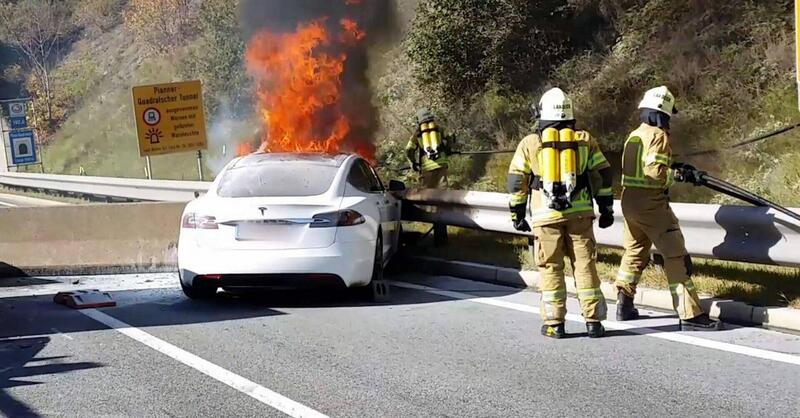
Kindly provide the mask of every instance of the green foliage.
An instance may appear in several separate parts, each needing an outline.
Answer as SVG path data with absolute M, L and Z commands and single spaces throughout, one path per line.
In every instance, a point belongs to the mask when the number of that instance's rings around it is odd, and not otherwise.
M 563 1 L 554 0 L 534 2 L 519 0 L 432 0 L 420 3 L 411 31 L 406 41 L 406 54 L 413 64 L 415 77 L 423 85 L 433 87 L 440 91 L 446 100 L 480 92 L 491 83 L 519 90 L 531 90 L 531 80 L 545 74 L 568 49 L 569 29 L 567 10 Z
M 206 105 L 209 115 L 215 115 L 221 103 L 227 103 L 231 111 L 238 112 L 248 105 L 251 96 L 250 81 L 244 69 L 243 59 L 245 50 L 245 42 L 240 31 L 237 12 L 238 1 L 220 0 L 206 0 L 201 5 L 198 18 L 198 28 L 200 35 L 190 48 L 190 54 L 181 62 L 181 72 L 188 78 L 198 78 L 203 81 Z

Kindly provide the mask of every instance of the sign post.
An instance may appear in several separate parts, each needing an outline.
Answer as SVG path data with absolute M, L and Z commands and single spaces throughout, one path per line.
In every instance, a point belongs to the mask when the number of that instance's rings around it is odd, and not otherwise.
M 174 153 L 200 151 L 207 148 L 206 130 L 201 81 L 182 82 L 134 87 L 132 91 L 140 156 L 147 159 L 148 178 L 152 178 L 152 171 L 149 157 Z M 201 160 L 197 165 L 202 169 Z
M 202 164 L 202 151 L 198 149 L 197 154 L 197 161 L 198 167 L 199 181 L 204 181 L 203 169 Z

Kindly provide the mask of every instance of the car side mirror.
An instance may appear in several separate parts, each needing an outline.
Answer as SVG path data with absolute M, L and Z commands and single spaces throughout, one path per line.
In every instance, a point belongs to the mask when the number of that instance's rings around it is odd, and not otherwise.
M 406 190 L 406 185 L 401 181 L 394 180 L 390 180 L 389 185 L 389 191 L 392 192 L 401 192 Z

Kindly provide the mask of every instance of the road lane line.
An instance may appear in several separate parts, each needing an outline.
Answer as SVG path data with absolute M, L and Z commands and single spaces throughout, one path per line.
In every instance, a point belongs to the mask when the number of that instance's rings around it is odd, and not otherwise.
M 625 331 L 644 336 L 727 352 L 768 360 L 796 365 L 800 366 L 800 356 L 733 344 L 712 340 L 705 339 L 675 332 L 665 332 L 610 320 L 606 320 L 602 323 L 609 329 Z M 422 291 L 441 296 L 528 313 L 539 314 L 539 307 L 500 300 L 489 297 L 480 297 L 464 293 L 439 289 L 426 286 L 403 282 L 389 281 L 393 286 Z M 581 315 L 573 314 L 567 314 L 565 319 L 572 322 L 585 322 Z M 608 304 L 609 308 L 615 309 L 615 305 Z
M 0 201 L 0 206 L 13 207 L 18 207 L 17 205 L 5 202 Z
M 169 343 L 95 309 L 79 310 L 79 312 L 113 329 L 122 334 L 147 346 L 247 395 L 289 416 L 297 418 L 304 417 L 328 417 L 321 413 L 275 392 Z

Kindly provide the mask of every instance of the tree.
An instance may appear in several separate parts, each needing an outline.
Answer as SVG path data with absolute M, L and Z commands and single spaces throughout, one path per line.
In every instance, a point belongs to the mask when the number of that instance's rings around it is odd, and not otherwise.
M 193 46 L 187 59 L 182 63 L 185 75 L 189 77 L 199 77 L 204 83 L 204 95 L 209 112 L 215 115 L 222 102 L 228 102 L 230 112 L 238 113 L 248 104 L 251 96 L 249 88 L 250 80 L 245 71 L 243 60 L 245 49 L 245 41 L 240 31 L 238 15 L 238 0 L 205 0 L 201 5 L 198 18 L 199 37 Z
M 71 30 L 70 21 L 70 10 L 67 2 L 52 0 L 22 0 L 15 3 L 8 1 L 0 2 L 0 35 L 3 41 L 20 52 L 33 75 L 39 82 L 34 84 L 40 85 L 41 97 L 36 97 L 44 102 L 48 130 L 53 120 L 53 97 L 51 73 L 63 45 L 62 43 Z
M 124 14 L 124 21 L 126 26 L 134 35 L 140 41 L 155 53 L 166 53 L 179 46 L 183 46 L 194 32 L 194 18 L 192 0 L 130 0 L 128 7 Z
M 569 51 L 572 25 L 569 20 L 571 9 L 565 0 L 549 0 L 533 2 L 526 0 L 430 0 L 420 3 L 411 32 L 406 41 L 406 53 L 414 66 L 416 79 L 422 84 L 431 87 L 447 96 L 463 97 L 484 91 L 493 84 L 517 90 L 526 91 L 533 89 L 532 81 L 545 75 Z

